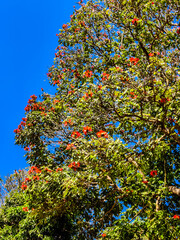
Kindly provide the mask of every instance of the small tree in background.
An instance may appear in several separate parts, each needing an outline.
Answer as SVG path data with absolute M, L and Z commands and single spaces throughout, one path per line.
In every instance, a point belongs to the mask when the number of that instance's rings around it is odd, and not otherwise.
M 34 224 L 42 227 L 33 234 L 41 239 L 62 239 L 66 231 L 67 235 L 66 239 L 164 239 L 178 239 L 180 235 L 180 155 L 179 151 L 180 141 L 180 80 L 179 74 L 180 54 L 180 29 L 179 0 L 159 0 L 154 2 L 146 0 L 128 1 L 105 0 L 103 1 L 89 1 L 85 4 L 80 1 L 81 8 L 75 11 L 71 18 L 70 23 L 64 24 L 58 35 L 59 43 L 55 55 L 54 64 L 49 70 L 48 75 L 50 83 L 56 88 L 56 95 L 51 95 L 43 91 L 39 99 L 33 94 L 25 108 L 26 116 L 16 130 L 16 143 L 24 147 L 27 152 L 26 157 L 31 167 L 21 187 L 21 191 L 8 199 L 3 207 L 2 221 L 0 234 L 5 238 L 5 228 L 18 239 L 35 239 L 30 235 L 24 235 L 23 225 L 27 234 L 31 234 L 32 228 L 27 228 L 28 219 L 34 219 Z M 19 198 L 20 194 L 24 196 L 21 206 L 17 204 L 16 209 L 25 208 L 24 215 L 17 220 L 16 224 L 5 222 L 7 203 L 12 198 Z M 60 223 L 57 228 L 52 226 L 54 232 L 43 233 L 52 218 L 56 219 L 55 224 Z M 64 232 L 58 233 L 59 226 L 63 226 Z M 16 225 L 16 231 L 12 230 Z

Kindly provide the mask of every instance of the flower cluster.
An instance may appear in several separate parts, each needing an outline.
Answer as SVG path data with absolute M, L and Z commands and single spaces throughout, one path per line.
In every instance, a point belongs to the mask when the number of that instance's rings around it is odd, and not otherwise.
M 56 172 L 63 171 L 63 168 L 58 168 L 57 167 Z
M 86 136 L 87 132 L 91 132 L 92 130 L 92 128 L 88 126 L 84 127 L 83 128 L 83 132 Z
M 74 162 L 70 164 L 69 163 L 68 167 L 73 169 L 75 171 L 80 167 L 80 163 L 78 162 L 76 163 Z
M 81 135 L 82 134 L 77 131 L 73 131 L 71 135 L 72 138 L 77 138 L 81 136 Z
M 24 207 L 21 209 L 25 212 L 28 212 L 29 211 L 28 207 Z
M 180 219 L 180 216 L 178 215 L 174 215 L 173 218 L 176 219 Z
M 93 93 L 90 91 L 89 93 L 84 93 L 86 94 L 82 97 L 86 100 L 88 100 L 91 96 L 92 98 Z
M 27 188 L 27 186 L 24 181 L 21 186 L 21 187 L 22 190 L 26 190 Z
M 76 148 L 73 143 L 69 144 L 68 144 L 66 148 L 66 150 L 75 149 Z
M 28 172 L 29 174 L 34 173 L 41 173 L 41 171 L 38 167 L 34 166 L 32 166 Z
M 22 121 L 21 122 L 18 126 L 18 128 L 14 130 L 14 133 L 19 134 L 17 133 L 21 133 L 20 132 L 23 128 L 24 126 L 25 128 L 26 124 L 27 118 L 22 118 Z
M 165 102 L 170 101 L 170 99 L 168 98 L 161 98 L 160 101 L 162 104 L 167 103 Z
M 64 122 L 64 126 L 67 126 L 68 124 L 73 125 L 73 121 L 72 123 L 71 119 L 68 120 Z
M 90 78 L 93 74 L 93 72 L 89 70 L 88 70 L 86 71 L 85 71 L 83 76 L 88 77 L 86 78 Z
M 102 80 L 103 81 L 108 80 L 109 76 L 110 75 L 104 72 L 102 75 L 103 75 Z
M 138 63 L 139 59 L 140 58 L 136 58 L 132 57 L 128 60 L 131 60 L 129 61 L 135 65 Z
M 152 177 L 157 176 L 157 171 L 156 170 L 152 170 L 150 173 L 150 174 Z
M 96 132 L 97 137 L 102 137 L 102 135 L 106 138 L 108 138 L 108 136 L 107 132 L 106 132 L 102 130 L 100 130 L 97 134 Z
M 137 24 L 139 20 L 138 18 L 134 18 L 132 21 L 132 24 L 136 26 L 137 26 Z

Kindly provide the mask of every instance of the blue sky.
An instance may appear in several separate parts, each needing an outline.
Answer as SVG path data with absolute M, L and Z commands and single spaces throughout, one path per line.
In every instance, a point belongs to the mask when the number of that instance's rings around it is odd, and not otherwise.
M 53 63 L 54 56 L 58 41 L 56 34 L 63 24 L 70 21 L 70 15 L 75 11 L 73 7 L 78 0 L 33 0 L 29 1 L 25 0 L 8 0 L 0 2 L 0 20 L 1 24 L 0 43 L 0 73 L 1 77 L 0 86 L 1 91 L 0 98 L 1 105 L 0 116 L 0 124 L 1 128 L 0 135 L 0 162 L 1 160 L 0 176 L 3 177 L 14 172 L 15 169 L 21 169 L 27 166 L 24 157 L 25 152 L 20 146 L 14 145 L 14 135 L 13 130 L 16 129 L 25 113 L 24 109 L 31 94 L 40 95 L 42 87 L 47 92 L 51 92 L 51 88 L 48 82 L 46 75 L 48 69 Z

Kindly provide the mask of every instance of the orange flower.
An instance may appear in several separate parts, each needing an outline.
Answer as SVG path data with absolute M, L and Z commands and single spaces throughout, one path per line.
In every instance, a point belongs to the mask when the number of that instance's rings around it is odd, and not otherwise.
M 136 58 L 132 57 L 129 59 L 132 64 L 133 62 L 135 66 L 139 60 L 139 58 Z
M 106 237 L 106 234 L 104 233 L 103 232 L 102 237 Z
M 27 184 L 26 186 L 23 182 L 21 186 L 22 190 L 26 190 L 27 188 Z
M 68 120 L 64 122 L 64 126 L 67 126 L 68 124 L 73 125 L 73 121 L 72 123 L 71 119 Z
M 78 170 L 76 169 L 80 167 L 80 163 L 78 161 L 77 163 L 73 162 L 74 163 L 70 163 L 68 166 L 68 167 L 73 169 L 74 171 Z
M 73 143 L 69 144 L 68 144 L 66 148 L 66 150 L 69 150 L 73 148 L 74 150 L 76 148 Z
M 109 76 L 110 75 L 104 72 L 102 75 L 103 75 L 102 80 L 103 81 L 108 80 Z
M 97 134 L 96 132 L 97 137 L 101 137 L 103 134 L 105 138 L 108 138 L 108 136 L 107 132 L 106 132 L 102 130 L 100 130 Z
M 30 182 L 31 180 L 29 178 L 25 178 L 25 182 Z
M 92 131 L 91 127 L 87 126 L 85 127 L 83 127 L 83 132 L 86 136 L 87 132 L 88 130 L 89 132 Z
M 176 219 L 180 219 L 180 216 L 178 215 L 174 215 L 173 218 Z
M 88 70 L 84 72 L 84 76 L 90 78 L 93 74 L 93 72 L 89 70 Z
M 152 177 L 157 176 L 157 172 L 158 171 L 154 170 L 150 172 L 150 174 Z
M 75 138 L 73 137 L 77 138 L 81 136 L 81 135 L 78 131 L 74 131 L 73 133 L 72 131 L 71 137 L 72 137 Z
M 56 172 L 60 171 L 64 171 L 63 170 L 62 168 L 58 168 L 57 167 Z
M 32 166 L 30 170 L 27 172 L 30 174 L 35 172 L 36 173 L 41 173 L 41 170 L 35 166 Z
M 39 176 L 33 176 L 33 180 L 39 180 Z
M 50 170 L 50 169 L 46 167 L 44 170 L 48 172 L 52 172 L 52 170 Z
M 26 207 L 21 208 L 24 210 L 22 211 L 28 212 L 30 210 Z
M 140 20 L 136 18 L 135 18 L 132 20 L 132 24 L 137 25 L 137 22 Z

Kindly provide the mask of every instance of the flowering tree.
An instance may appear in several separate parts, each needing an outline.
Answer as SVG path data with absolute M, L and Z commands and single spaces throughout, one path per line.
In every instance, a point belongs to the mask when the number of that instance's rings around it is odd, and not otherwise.
M 180 235 L 180 155 L 179 151 L 180 141 L 180 78 L 179 74 L 180 54 L 180 17 L 179 12 L 180 6 L 178 0 L 139 1 L 97 0 L 90 0 L 85 4 L 80 0 L 80 9 L 75 11 L 69 23 L 63 25 L 58 36 L 59 42 L 53 65 L 47 74 L 50 82 L 56 89 L 56 93 L 53 97 L 43 91 L 40 99 L 32 95 L 25 109 L 26 116 L 16 130 L 16 143 L 24 147 L 27 160 L 31 167 L 21 187 L 21 193 L 26 199 L 24 209 L 26 216 L 18 224 L 33 216 L 38 221 L 46 222 L 53 216 L 61 218 L 65 216 L 75 229 L 66 239 L 154 239 L 178 239 Z M 46 239 L 61 239 L 61 235 L 55 237 Z

